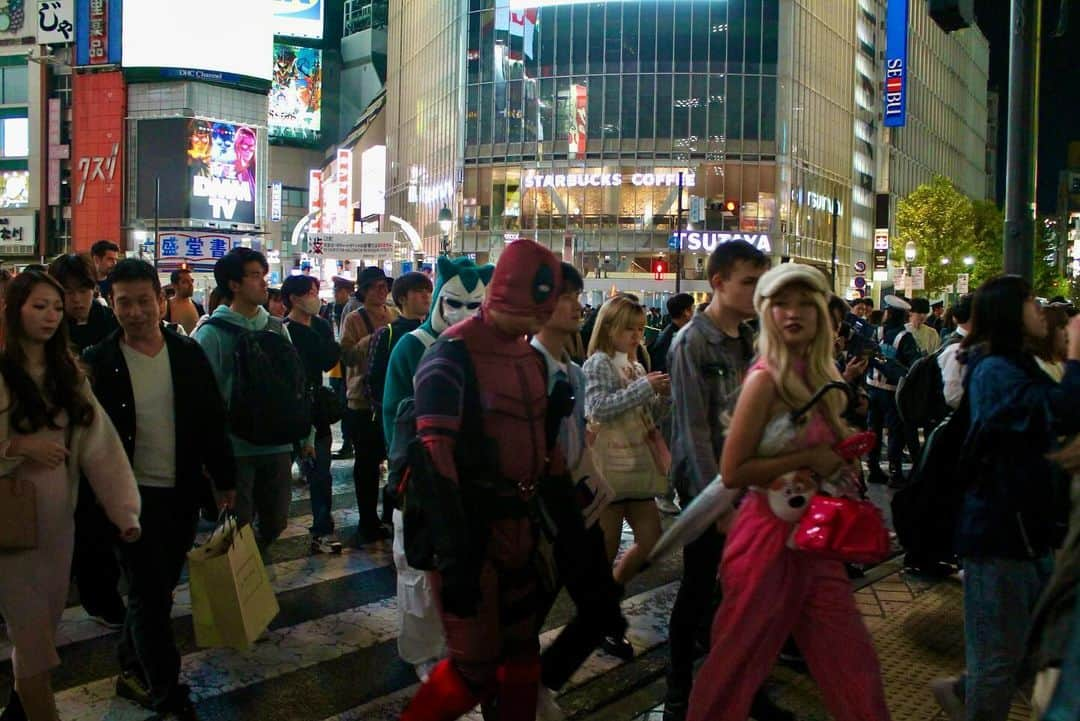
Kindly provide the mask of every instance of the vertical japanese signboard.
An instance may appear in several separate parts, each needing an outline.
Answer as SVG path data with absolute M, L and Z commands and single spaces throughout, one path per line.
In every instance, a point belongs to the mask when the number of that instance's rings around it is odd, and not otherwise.
M 308 212 L 311 217 L 310 224 L 310 230 L 317 233 L 322 227 L 321 219 L 322 201 L 322 170 L 309 170 L 309 183 Z
M 279 180 L 272 183 L 271 189 L 270 218 L 271 222 L 280 222 L 282 218 L 282 206 L 283 184 Z
M 123 190 L 124 117 L 126 113 L 126 87 L 121 71 L 88 74 L 73 74 L 72 223 L 73 247 L 78 252 L 87 251 L 95 240 L 108 239 L 123 245 L 120 230 L 122 222 Z
M 338 149 L 337 154 L 336 172 L 337 194 L 336 210 L 337 222 L 337 230 L 344 232 L 351 232 L 352 228 L 351 198 L 352 192 L 352 151 L 347 149 Z

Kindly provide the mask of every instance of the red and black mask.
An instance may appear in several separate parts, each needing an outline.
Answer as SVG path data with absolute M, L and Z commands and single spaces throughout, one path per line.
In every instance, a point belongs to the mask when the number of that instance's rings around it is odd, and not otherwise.
M 559 289 L 562 281 L 559 261 L 551 251 L 531 240 L 521 239 L 510 243 L 499 257 L 487 293 L 485 307 L 511 315 L 547 317 L 554 311 L 559 298 Z

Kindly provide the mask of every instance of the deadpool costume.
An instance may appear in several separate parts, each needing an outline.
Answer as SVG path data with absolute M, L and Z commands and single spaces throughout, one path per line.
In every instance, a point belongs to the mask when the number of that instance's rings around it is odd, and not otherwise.
M 509 245 L 498 260 L 481 313 L 444 331 L 418 366 L 415 385 L 416 431 L 428 468 L 410 479 L 405 502 L 405 535 L 410 564 L 432 567 L 431 580 L 439 598 L 449 657 L 436 666 L 402 715 L 403 721 L 452 721 L 482 702 L 492 708 L 500 721 L 534 721 L 540 668 L 538 635 L 538 576 L 533 563 L 541 517 L 572 527 L 571 533 L 584 533 L 581 516 L 558 448 L 549 453 L 547 371 L 543 358 L 530 346 L 523 332 L 508 332 L 497 316 L 535 320 L 536 329 L 550 316 L 557 302 L 561 271 L 554 254 L 531 240 L 519 240 Z M 430 554 L 416 553 L 419 538 L 429 544 Z M 538 512 L 540 494 L 545 498 L 545 512 Z M 418 521 L 418 506 L 429 509 Z

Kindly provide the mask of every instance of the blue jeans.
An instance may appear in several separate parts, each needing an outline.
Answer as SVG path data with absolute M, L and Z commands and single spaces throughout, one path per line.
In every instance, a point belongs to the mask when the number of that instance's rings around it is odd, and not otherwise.
M 334 522 L 331 514 L 332 500 L 331 449 L 332 441 L 332 433 L 315 439 L 315 462 L 314 467 L 307 475 L 313 520 L 310 533 L 315 536 L 324 536 L 334 533 Z
M 966 657 L 966 684 L 965 721 L 1006 721 L 1016 689 L 1016 674 L 1025 654 L 1025 643 L 1035 606 L 1053 571 L 1053 558 L 1048 554 L 1040 559 L 1027 560 L 987 557 L 967 557 L 963 559 L 964 573 L 964 610 Z

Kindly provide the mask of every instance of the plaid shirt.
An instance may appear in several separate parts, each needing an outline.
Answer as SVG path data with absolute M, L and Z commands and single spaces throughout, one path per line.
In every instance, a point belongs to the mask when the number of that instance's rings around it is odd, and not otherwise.
M 646 372 L 640 363 L 632 362 L 633 373 L 636 378 L 627 384 L 620 374 L 614 363 L 614 359 L 605 353 L 597 352 L 588 358 L 583 367 L 586 382 L 585 391 L 585 417 L 591 421 L 603 423 L 614 419 L 626 412 L 644 405 L 647 411 L 652 411 L 656 396 L 649 381 L 645 378 Z
M 727 336 L 706 314 L 698 313 L 676 336 L 668 355 L 668 366 L 672 381 L 673 418 L 671 443 L 673 480 L 681 498 L 688 499 L 697 496 L 717 475 L 727 424 L 744 377 L 753 357 L 753 333 L 747 324 L 741 324 L 738 337 Z

